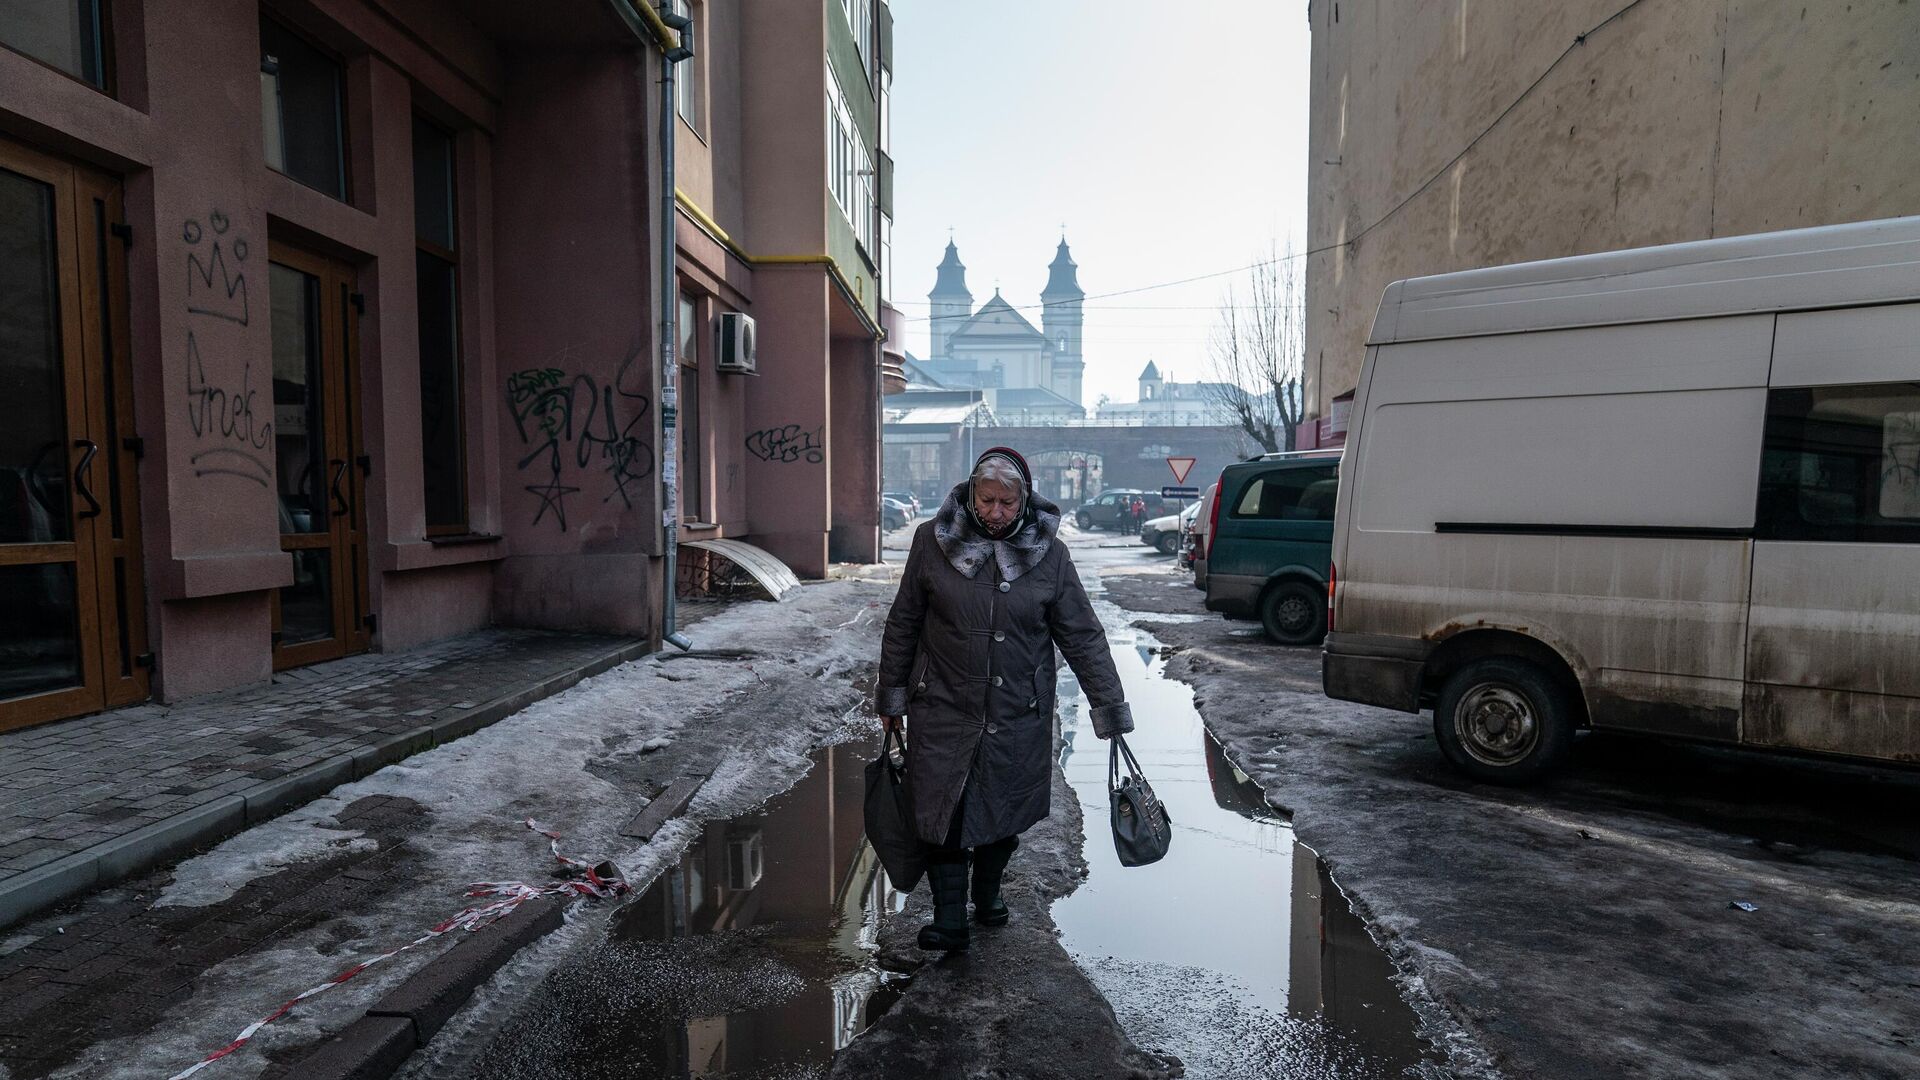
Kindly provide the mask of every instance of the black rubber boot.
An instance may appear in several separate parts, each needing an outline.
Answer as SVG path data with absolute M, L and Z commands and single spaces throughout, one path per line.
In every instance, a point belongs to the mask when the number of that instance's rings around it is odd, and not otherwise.
M 935 913 L 932 923 L 920 930 L 917 943 L 922 949 L 948 951 L 965 950 L 971 941 L 967 921 L 967 864 L 962 854 L 959 858 L 934 862 L 928 865 L 927 872 Z
M 1014 836 L 974 848 L 972 871 L 971 896 L 974 907 L 974 920 L 982 926 L 993 927 L 1004 926 L 1009 920 L 1009 911 L 1000 894 L 1005 869 L 1018 844 L 1018 837 Z

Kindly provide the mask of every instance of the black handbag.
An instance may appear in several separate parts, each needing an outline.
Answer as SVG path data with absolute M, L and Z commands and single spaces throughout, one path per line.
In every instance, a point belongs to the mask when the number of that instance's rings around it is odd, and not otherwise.
M 1171 839 L 1170 818 L 1141 772 L 1139 764 L 1123 736 L 1116 734 L 1111 738 L 1109 776 L 1112 828 L 1117 853 L 1122 866 L 1139 866 L 1159 861 L 1167 852 Z
M 913 826 L 912 803 L 907 784 L 904 742 L 896 730 L 889 727 L 878 757 L 866 767 L 864 815 L 866 835 L 895 889 L 903 893 L 913 890 L 926 869 L 926 846 Z

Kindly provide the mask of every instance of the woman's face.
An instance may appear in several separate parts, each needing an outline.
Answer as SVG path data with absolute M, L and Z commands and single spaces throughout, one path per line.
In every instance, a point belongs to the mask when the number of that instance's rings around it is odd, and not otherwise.
M 1003 482 L 990 479 L 981 479 L 973 484 L 975 514 L 994 536 L 1001 536 L 1014 524 L 1020 510 L 1020 497 L 1017 489 Z

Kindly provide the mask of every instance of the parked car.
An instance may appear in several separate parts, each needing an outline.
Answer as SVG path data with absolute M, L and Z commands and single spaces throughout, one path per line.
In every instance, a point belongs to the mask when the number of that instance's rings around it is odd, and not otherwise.
M 1319 643 L 1326 631 L 1326 601 L 1337 486 L 1338 451 L 1306 451 L 1266 455 L 1253 461 L 1230 465 L 1223 471 L 1212 507 L 1207 559 L 1206 608 L 1234 617 L 1258 619 L 1271 641 L 1294 647 Z
M 1184 555 L 1184 565 L 1193 571 L 1196 587 L 1204 592 L 1207 585 L 1207 550 L 1212 520 L 1212 509 L 1219 490 L 1219 485 L 1217 481 L 1208 487 L 1196 505 L 1196 513 L 1189 529 L 1186 549 Z
M 895 498 L 883 495 L 881 499 L 883 532 L 907 526 L 915 517 L 908 505 Z
M 1133 498 L 1138 495 L 1146 505 L 1146 518 L 1157 518 L 1178 507 L 1174 500 L 1165 500 L 1156 492 L 1146 492 L 1133 489 L 1108 489 L 1095 498 L 1085 502 L 1075 510 L 1075 521 L 1082 530 L 1101 528 L 1131 531 L 1133 519 L 1129 508 Z
M 1194 501 L 1178 513 L 1164 516 L 1147 521 L 1143 524 L 1140 536 L 1142 544 L 1155 548 L 1165 555 L 1176 555 L 1187 527 L 1191 522 L 1199 504 Z
M 910 492 L 900 491 L 898 492 L 882 492 L 883 498 L 891 498 L 905 505 L 913 518 L 917 518 L 922 510 L 922 505 L 917 496 Z
M 1900 218 L 1604 253 L 1398 282 L 1385 291 L 1359 374 L 1334 536 L 1335 577 L 1323 677 L 1329 696 L 1409 711 L 1432 706 L 1438 745 L 1451 764 L 1479 780 L 1524 783 L 1563 762 L 1580 727 L 1889 761 L 1920 760 L 1920 446 L 1920 218 Z

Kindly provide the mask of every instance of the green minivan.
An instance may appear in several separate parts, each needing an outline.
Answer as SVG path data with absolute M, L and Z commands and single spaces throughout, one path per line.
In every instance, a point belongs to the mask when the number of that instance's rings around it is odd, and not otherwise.
M 1326 602 L 1340 450 L 1322 450 L 1270 454 L 1225 468 L 1213 506 L 1207 553 L 1206 607 L 1232 618 L 1260 619 L 1268 637 L 1279 644 L 1298 646 L 1317 644 L 1326 635 Z

